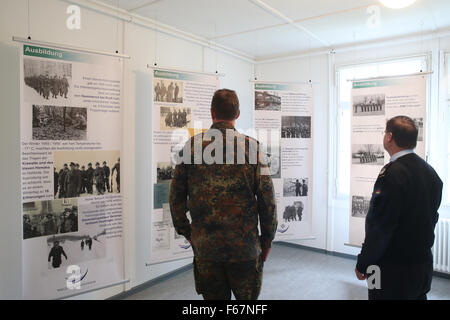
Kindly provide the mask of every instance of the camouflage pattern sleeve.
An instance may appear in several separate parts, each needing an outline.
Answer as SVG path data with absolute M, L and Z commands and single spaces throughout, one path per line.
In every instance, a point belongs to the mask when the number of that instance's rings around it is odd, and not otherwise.
M 188 196 L 187 173 L 187 166 L 184 164 L 178 164 L 175 169 L 174 176 L 171 183 L 169 199 L 171 215 L 174 226 L 177 233 L 185 237 L 187 240 L 191 241 L 191 227 L 186 215 L 188 210 L 187 205 Z
M 258 213 L 260 222 L 261 236 L 261 245 L 262 249 L 267 249 L 271 247 L 272 240 L 274 239 L 278 223 L 277 219 L 276 202 L 274 189 L 268 165 L 262 164 L 260 160 L 257 165 L 256 176 L 256 190 Z

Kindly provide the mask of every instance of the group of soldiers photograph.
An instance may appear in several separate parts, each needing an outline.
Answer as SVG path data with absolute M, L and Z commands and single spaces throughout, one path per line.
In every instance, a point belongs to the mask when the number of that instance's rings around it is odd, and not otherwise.
M 368 115 L 383 114 L 385 107 L 385 95 L 376 95 L 373 96 L 354 97 L 353 106 L 353 113 L 355 116 L 360 115 Z
M 352 216 L 355 217 L 366 217 L 367 214 L 370 206 L 370 198 L 359 196 L 353 196 L 352 199 Z
M 180 87 L 177 82 L 170 82 L 170 83 L 166 89 L 166 87 L 163 81 L 159 81 L 154 87 L 154 91 L 155 95 L 154 100 L 158 102 L 182 103 L 182 97 L 179 97 L 180 91 Z
M 92 163 L 88 163 L 87 168 L 83 165 L 82 165 L 80 170 L 80 164 L 71 162 L 69 167 L 66 163 L 58 173 L 55 167 L 54 170 L 54 192 L 55 198 L 75 198 L 80 196 L 83 194 L 94 194 L 94 186 L 98 195 L 102 195 L 107 192 L 113 193 L 113 176 L 116 171 L 116 187 L 117 193 L 120 193 L 120 157 L 112 169 L 110 169 L 105 160 L 102 167 L 99 162 L 96 162 L 95 169 L 92 167 Z
M 283 218 L 284 222 L 298 221 L 302 221 L 302 217 L 304 206 L 302 202 L 301 201 L 297 201 L 290 205 L 286 206 L 283 213 Z
M 174 108 L 171 112 L 170 107 L 165 117 L 165 126 L 169 128 L 182 128 L 186 127 L 189 122 L 188 117 L 188 113 L 185 108 L 184 110 L 179 109 L 178 111 Z
M 169 181 L 173 178 L 174 170 L 174 168 L 169 164 L 170 165 L 159 167 L 158 165 L 157 172 L 157 180 L 158 182 L 170 180 Z
M 36 215 L 23 214 L 23 233 L 24 239 L 65 233 L 78 231 L 78 206 L 73 206 L 70 208 L 64 208 L 64 212 L 58 213 L 49 212 Z
M 311 138 L 311 117 L 283 117 L 282 119 L 281 138 Z
M 68 99 L 69 86 L 70 87 L 68 79 L 65 75 L 61 77 L 56 75 L 50 77 L 47 73 L 46 75 L 33 76 L 25 77 L 25 81 L 26 85 L 34 89 L 38 94 L 48 101 L 51 93 L 51 98 L 57 99 L 59 95 L 62 98 Z
M 287 196 L 307 196 L 308 194 L 308 184 L 306 179 L 301 179 L 301 182 L 298 178 L 293 181 L 294 179 L 285 179 L 284 191 L 283 195 L 286 197 Z

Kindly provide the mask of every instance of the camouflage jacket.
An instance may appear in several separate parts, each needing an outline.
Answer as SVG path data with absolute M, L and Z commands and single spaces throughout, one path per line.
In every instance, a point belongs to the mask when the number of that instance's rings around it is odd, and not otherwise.
M 251 146 L 259 147 L 259 142 L 247 136 L 240 134 L 232 125 L 225 122 L 219 122 L 212 125 L 207 132 L 195 136 L 187 142 L 184 149 L 180 152 L 180 156 L 187 155 L 181 163 L 176 166 L 170 190 L 170 206 L 172 218 L 176 231 L 191 241 L 195 255 L 201 259 L 216 261 L 247 261 L 256 258 L 261 252 L 261 247 L 270 248 L 277 226 L 276 204 L 274 194 L 274 189 L 267 165 L 262 163 L 260 153 L 250 153 Z M 213 131 L 220 131 L 223 137 L 223 164 L 216 162 L 208 165 L 203 158 L 198 163 L 195 159 L 195 140 L 200 138 L 202 151 L 216 140 L 211 138 L 204 140 L 204 136 Z M 227 164 L 226 157 L 227 144 L 231 151 L 231 157 L 237 164 Z M 226 131 L 231 132 L 237 137 L 233 139 L 227 138 Z M 236 162 L 239 155 L 241 155 L 245 161 Z M 258 217 L 261 231 L 260 237 L 258 230 Z M 191 217 L 191 223 L 187 217 L 188 210 Z

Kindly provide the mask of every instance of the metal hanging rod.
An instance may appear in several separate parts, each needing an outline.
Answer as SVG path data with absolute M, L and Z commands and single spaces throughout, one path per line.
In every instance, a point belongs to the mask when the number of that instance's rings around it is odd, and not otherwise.
M 58 49 L 65 49 L 80 52 L 89 53 L 108 56 L 121 58 L 126 59 L 130 59 L 131 57 L 127 55 L 96 50 L 78 47 L 68 45 L 52 43 L 48 42 L 32 40 L 24 38 L 13 36 L 12 40 L 16 42 L 31 44 L 35 45 L 48 47 Z
M 354 79 L 350 79 L 346 80 L 349 82 L 366 81 L 382 80 L 385 79 L 402 78 L 416 76 L 424 76 L 433 74 L 432 70 L 431 72 L 421 72 L 417 73 L 400 75 L 390 76 L 375 77 L 369 78 Z
M 295 85 L 303 85 L 314 84 L 316 85 L 321 83 L 319 82 L 306 81 L 304 82 L 288 82 L 270 81 L 262 81 L 250 79 L 249 82 L 254 83 L 270 84 L 274 84 Z
M 206 72 L 194 71 L 184 70 L 172 68 L 162 67 L 155 65 L 157 66 L 153 66 L 149 64 L 147 64 L 147 68 L 152 69 L 165 70 L 169 71 L 180 72 L 189 73 L 206 75 L 213 76 L 221 77 L 225 77 L 225 74 L 223 73 Z

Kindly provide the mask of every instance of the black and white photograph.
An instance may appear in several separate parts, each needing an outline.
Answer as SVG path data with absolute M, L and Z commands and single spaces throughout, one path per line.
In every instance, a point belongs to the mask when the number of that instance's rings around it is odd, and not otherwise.
M 424 131 L 424 127 L 423 118 L 413 118 L 413 120 L 415 123 L 418 129 L 418 136 L 417 141 L 423 141 Z
M 356 195 L 352 196 L 352 217 L 366 218 L 370 205 L 370 201 L 371 199 L 370 197 L 362 196 L 354 196 Z
M 47 260 L 49 269 L 57 269 L 82 262 L 104 258 L 106 255 L 106 247 L 105 243 L 106 237 L 106 229 L 99 229 L 93 232 L 80 232 L 76 234 L 53 236 L 47 238 L 47 247 L 48 253 Z
M 283 213 L 283 222 L 299 222 L 303 220 L 304 220 L 304 209 L 305 205 L 303 201 L 295 200 L 289 204 L 284 206 Z
M 169 250 L 170 248 L 170 227 L 169 223 L 162 221 L 164 222 L 156 222 L 153 224 L 152 237 L 154 238 L 152 242 L 152 249 L 157 250 Z
M 87 140 L 87 108 L 67 107 L 63 107 L 43 105 L 33 105 L 32 136 L 34 140 Z
M 281 131 L 281 138 L 311 138 L 311 116 L 306 117 L 302 116 L 282 116 L 281 123 L 282 126 Z
M 375 165 L 384 166 L 384 150 L 383 145 L 379 144 L 353 144 L 352 147 L 352 164 L 371 165 Z
M 78 203 L 76 199 L 62 199 L 60 200 L 47 200 L 23 203 L 23 238 L 28 239 L 37 237 L 61 234 L 69 233 L 78 231 Z
M 186 129 L 191 127 L 191 108 L 171 107 L 161 107 L 160 112 L 160 129 L 165 131 L 169 130 L 173 130 L 185 128 Z
M 166 80 L 157 80 L 154 84 L 153 100 L 156 102 L 179 103 L 183 103 L 184 87 L 182 81 Z
M 24 81 L 26 85 L 24 95 L 27 101 L 44 104 L 50 101 L 55 102 L 66 101 L 70 98 L 70 94 L 72 83 L 72 64 L 68 63 L 45 60 L 40 60 L 25 58 L 24 61 Z
M 353 116 L 364 116 L 385 115 L 385 94 L 375 94 L 371 95 L 357 96 L 353 97 Z
M 279 179 L 281 176 L 281 146 L 270 146 L 265 150 L 264 151 L 266 156 L 267 162 L 269 168 L 270 174 L 273 179 Z
M 96 195 L 102 195 L 120 193 L 120 151 L 56 151 L 54 154 L 54 194 L 55 198 L 75 198 Z
M 308 196 L 308 178 L 284 178 L 283 181 L 283 196 L 286 197 L 293 197 Z
M 280 111 L 281 109 L 281 98 L 277 92 L 275 91 L 255 91 L 255 110 L 262 111 Z
M 171 181 L 173 177 L 174 173 L 175 167 L 172 163 L 168 162 L 158 162 L 157 165 L 157 184 L 165 182 L 167 183 Z

